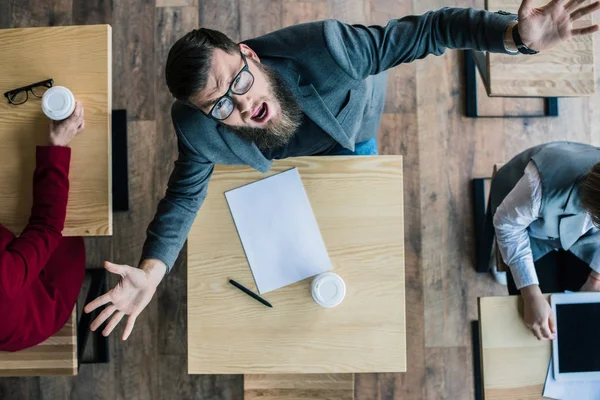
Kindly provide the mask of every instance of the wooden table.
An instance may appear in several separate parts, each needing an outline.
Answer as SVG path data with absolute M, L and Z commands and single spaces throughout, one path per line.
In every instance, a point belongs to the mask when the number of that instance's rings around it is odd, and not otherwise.
M 112 235 L 111 156 L 111 29 L 108 25 L 88 26 L 56 27 L 0 30 L 0 95 L 6 91 L 50 78 L 54 79 L 55 85 L 67 86 L 85 106 L 85 131 L 72 141 L 72 157 L 70 175 L 70 195 L 64 232 L 66 236 Z M 47 144 L 48 122 L 41 109 L 41 100 L 29 93 L 29 100 L 21 106 L 10 105 L 3 95 L 0 100 L 0 159 L 2 163 L 0 170 L 0 222 L 14 232 L 21 232 L 29 217 L 32 200 L 32 178 L 35 165 L 35 144 Z
M 579 96 L 595 94 L 594 44 L 593 46 L 594 34 L 586 36 L 577 36 L 551 49 L 532 56 L 496 54 L 487 53 L 487 88 L 489 96 L 544 97 Z M 522 0 L 488 0 L 485 7 L 491 11 L 502 10 L 516 14 Z M 592 24 L 592 15 L 581 18 L 576 22 L 575 27 L 588 26 Z M 534 6 L 541 6 L 546 4 L 548 0 L 534 0 Z M 590 4 L 589 0 L 582 5 Z
M 6 352 L 0 351 L 0 376 L 47 376 L 70 375 L 77 375 L 78 369 L 76 324 L 77 326 L 76 311 L 77 310 L 73 309 L 72 315 L 65 325 L 55 334 L 40 344 L 17 352 Z
M 275 161 L 269 175 L 294 167 L 298 168 L 334 267 L 333 271 L 340 274 L 346 282 L 347 292 L 344 302 L 334 309 L 321 308 L 311 299 L 309 279 L 264 295 L 275 307 L 270 309 L 240 296 L 228 282 L 228 278 L 234 278 L 251 289 L 256 290 L 251 273 L 224 196 L 224 192 L 265 177 L 248 167 L 230 166 L 217 166 L 210 183 L 206 200 L 191 230 L 188 240 L 188 371 L 192 374 L 224 374 L 398 372 L 406 371 L 406 351 L 402 161 L 400 156 L 351 157 L 302 157 Z
M 522 305 L 520 301 L 520 296 L 503 296 L 501 297 L 485 297 L 479 298 L 479 311 L 482 375 L 485 400 L 516 399 L 524 400 L 537 399 L 542 399 L 542 393 L 551 354 L 551 341 L 538 341 L 531 332 L 524 324 L 522 318 Z

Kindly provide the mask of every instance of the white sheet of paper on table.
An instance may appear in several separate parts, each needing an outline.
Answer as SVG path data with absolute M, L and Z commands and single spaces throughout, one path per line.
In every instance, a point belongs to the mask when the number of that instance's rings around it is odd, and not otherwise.
M 600 400 L 600 382 L 594 381 L 556 381 L 554 378 L 552 357 L 550 357 L 550 361 L 543 392 L 543 396 L 553 399 L 562 400 Z
M 263 294 L 329 270 L 332 266 L 316 220 L 297 169 L 294 168 L 230 191 L 225 193 L 226 198 L 259 292 Z

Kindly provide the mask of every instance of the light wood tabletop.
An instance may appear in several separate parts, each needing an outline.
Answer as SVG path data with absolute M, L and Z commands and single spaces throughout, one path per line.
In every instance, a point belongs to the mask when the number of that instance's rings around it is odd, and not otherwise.
M 311 299 L 310 278 L 267 294 L 263 297 L 273 304 L 273 308 L 267 308 L 231 286 L 227 281 L 231 277 L 255 292 L 256 288 L 223 192 L 266 177 L 248 167 L 234 166 L 217 166 L 209 184 L 208 195 L 188 236 L 188 371 L 192 374 L 406 372 L 406 349 L 402 156 L 341 157 L 301 157 L 275 161 L 268 176 L 297 166 L 335 271 L 345 280 L 347 287 L 346 299 L 339 306 L 329 309 L 320 307 Z
M 489 75 L 489 86 L 488 91 L 490 96 L 541 97 L 576 96 L 590 95 L 595 93 L 594 41 L 594 35 L 577 36 L 553 48 L 532 56 L 518 55 L 517 56 L 487 53 L 487 68 Z M 487 0 L 486 9 L 494 12 L 501 10 L 516 14 L 522 1 L 518 0 Z M 576 21 L 575 27 L 581 27 L 593 24 L 591 14 Z M 547 4 L 549 0 L 534 0 L 533 5 L 537 7 Z M 590 4 L 591 0 L 586 0 L 582 5 Z
M 14 29 L 0 30 L 0 93 L 47 79 L 52 78 L 55 86 L 65 86 L 72 91 L 76 99 L 83 103 L 85 111 L 85 130 L 71 142 L 72 151 L 70 174 L 70 189 L 64 235 L 73 236 L 112 235 L 111 140 L 111 28 L 107 25 Z M 10 105 L 4 96 L 0 97 L 0 157 L 2 164 L 0 171 L 0 223 L 15 233 L 20 233 L 29 218 L 32 201 L 32 179 L 35 166 L 35 145 L 47 144 L 48 122 L 41 109 L 41 100 L 30 93 L 28 101 L 21 105 Z
M 4 352 L 0 351 L 0 376 L 47 376 L 70 375 L 77 375 L 78 369 L 77 353 L 76 318 L 76 310 L 73 309 L 72 315 L 64 326 L 55 334 L 42 343 L 24 350 L 13 352 Z
M 482 374 L 485 400 L 496 400 L 519 399 L 523 400 L 542 399 L 542 393 L 551 354 L 551 341 L 538 341 L 533 334 L 525 325 L 522 318 L 522 304 L 519 296 L 502 296 L 500 297 L 485 297 L 479 298 L 479 313 Z

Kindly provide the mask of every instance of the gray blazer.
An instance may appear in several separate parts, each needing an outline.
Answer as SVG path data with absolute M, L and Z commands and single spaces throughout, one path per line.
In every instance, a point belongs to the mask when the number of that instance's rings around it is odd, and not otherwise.
M 540 175 L 542 187 L 542 200 L 539 218 L 532 223 L 537 233 L 544 238 L 530 236 L 530 245 L 534 262 L 557 248 L 569 251 L 585 262 L 590 265 L 600 247 L 600 232 L 589 231 L 582 235 L 587 213 L 580 205 L 581 181 L 593 166 L 600 161 L 600 148 L 585 144 L 570 142 L 551 142 L 528 149 L 514 157 L 499 170 L 493 179 L 490 191 L 490 205 L 492 215 L 521 178 L 528 163 L 533 160 Z
M 386 84 L 384 71 L 400 64 L 423 58 L 430 54 L 441 55 L 448 48 L 473 49 L 507 53 L 503 41 L 505 30 L 516 16 L 471 9 L 445 8 L 418 16 L 412 16 L 390 21 L 385 27 L 375 26 L 350 25 L 334 20 L 321 21 L 292 26 L 244 42 L 254 50 L 263 62 L 278 71 L 292 90 L 300 104 L 311 129 L 351 150 L 358 140 L 376 135 L 384 108 Z M 171 269 L 187 237 L 189 230 L 206 195 L 208 183 L 215 164 L 249 165 L 262 173 L 268 171 L 275 155 L 262 153 L 256 145 L 239 137 L 221 125 L 182 103 L 176 101 L 171 110 L 178 141 L 179 155 L 169 181 L 167 190 L 148 229 L 142 257 L 160 259 Z M 314 155 L 309 148 L 300 148 L 292 141 L 285 155 Z M 306 133 L 303 128 L 297 135 Z

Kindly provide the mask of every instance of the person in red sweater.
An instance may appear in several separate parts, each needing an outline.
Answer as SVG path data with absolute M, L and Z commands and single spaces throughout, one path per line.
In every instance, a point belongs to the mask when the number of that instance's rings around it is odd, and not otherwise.
M 73 114 L 65 121 L 51 121 L 47 146 L 37 146 L 36 151 L 36 165 L 33 182 L 33 204 L 28 224 L 18 238 L 6 228 L 0 225 L 0 351 L 17 351 L 39 344 L 60 330 L 70 317 L 81 287 L 85 273 L 85 249 L 82 237 L 63 238 L 61 234 L 64 225 L 69 188 L 68 176 L 71 152 L 68 143 L 84 129 L 84 113 L 82 105 L 78 102 Z

